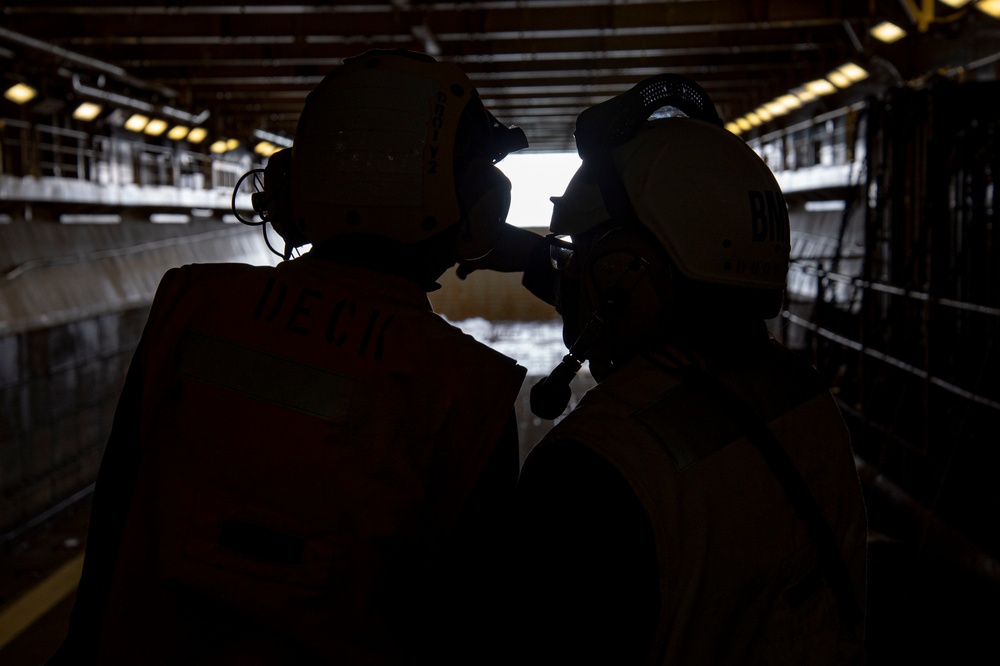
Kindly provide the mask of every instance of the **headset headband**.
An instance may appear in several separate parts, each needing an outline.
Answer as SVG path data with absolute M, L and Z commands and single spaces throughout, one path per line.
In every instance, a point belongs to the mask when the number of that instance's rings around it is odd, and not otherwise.
M 691 118 L 706 121 L 721 127 L 722 122 L 711 99 L 701 86 L 689 78 L 674 74 L 663 74 L 644 80 L 624 93 L 584 110 L 577 119 L 575 135 L 578 152 L 582 160 L 599 159 L 607 156 L 609 151 L 633 138 L 656 111 L 665 106 L 675 107 Z

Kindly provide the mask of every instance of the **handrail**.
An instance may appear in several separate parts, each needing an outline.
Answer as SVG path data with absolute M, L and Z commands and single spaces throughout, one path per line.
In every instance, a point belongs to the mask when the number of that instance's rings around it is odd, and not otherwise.
M 229 172 L 243 173 L 253 168 L 255 157 L 247 152 L 230 153 L 223 156 L 206 154 L 175 145 L 165 145 L 103 134 L 92 134 L 78 130 L 0 117 L 0 128 L 11 130 L 8 134 L 0 132 L 0 154 L 6 154 L 0 164 L 0 172 L 15 178 L 40 177 L 66 177 L 75 181 L 108 184 L 104 177 L 113 173 L 112 180 L 117 186 L 130 184 L 179 187 L 184 190 L 215 190 L 216 186 L 231 188 Z M 205 177 L 200 186 L 179 183 L 179 178 L 193 168 Z M 149 155 L 163 160 L 158 164 L 156 173 L 149 171 L 142 162 Z M 227 172 L 223 183 L 216 183 L 218 171 Z M 30 132 L 30 138 L 20 137 L 18 130 Z
M 970 401 L 990 408 L 1000 412 L 1000 402 L 982 396 L 932 375 L 928 371 L 924 370 L 844 336 L 799 317 L 786 310 L 782 312 L 780 316 L 792 323 L 815 333 L 842 346 L 867 355 L 893 366 L 946 391 Z
M 867 102 L 861 101 L 853 104 L 830 111 L 813 117 L 808 120 L 773 131 L 758 137 L 754 137 L 751 141 L 758 141 L 764 143 L 776 140 L 797 132 L 808 129 L 814 126 L 839 117 L 847 115 L 852 112 L 856 112 L 861 110 L 866 106 Z
M 803 259 L 792 260 L 792 265 L 803 272 L 821 277 L 825 277 L 837 282 L 892 295 L 902 296 L 929 303 L 980 314 L 995 316 L 1000 316 L 1000 308 L 970 303 L 953 299 L 937 297 L 925 292 L 904 288 L 880 282 L 845 275 L 814 266 L 810 266 L 803 263 Z

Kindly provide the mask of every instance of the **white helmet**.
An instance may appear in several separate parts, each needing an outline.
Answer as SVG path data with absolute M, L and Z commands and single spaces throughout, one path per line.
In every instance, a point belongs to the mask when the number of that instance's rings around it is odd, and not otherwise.
M 682 76 L 665 75 L 645 80 L 627 92 L 584 111 L 577 119 L 576 142 L 583 162 L 562 197 L 555 197 L 550 230 L 557 235 L 579 236 L 601 227 L 603 235 L 595 232 L 575 277 L 561 281 L 564 328 L 569 353 L 550 375 L 531 388 L 531 409 L 542 418 L 555 418 L 565 410 L 570 394 L 568 383 L 587 358 L 597 380 L 664 333 L 664 275 L 672 276 L 672 266 L 693 283 L 713 285 L 710 289 L 690 289 L 686 295 L 697 300 L 707 293 L 749 317 L 773 318 L 780 306 L 790 254 L 788 215 L 779 186 L 764 162 L 741 140 L 724 129 L 709 96 L 694 82 Z M 664 248 L 670 265 L 655 252 L 655 244 Z M 633 231 L 640 226 L 651 232 L 652 239 Z
M 583 162 L 562 197 L 552 198 L 555 205 L 551 225 L 553 234 L 577 235 L 623 213 L 631 214 L 658 239 L 679 271 L 692 281 L 759 290 L 777 291 L 784 290 L 790 252 L 788 212 L 776 179 L 762 159 L 743 141 L 723 128 L 708 98 L 695 83 L 678 76 L 650 78 L 626 93 L 582 113 L 577 123 L 577 143 Z M 686 117 L 655 117 L 656 109 L 663 106 L 678 108 Z
M 294 220 L 292 233 L 281 233 L 290 244 L 318 243 L 343 234 L 372 234 L 404 243 L 418 243 L 464 221 L 473 228 L 478 223 L 499 226 L 506 216 L 510 184 L 493 165 L 510 152 L 527 146 L 522 130 L 502 126 L 483 106 L 471 81 L 458 67 L 413 52 L 373 50 L 348 61 L 325 78 L 309 96 L 299 120 L 291 156 L 291 209 Z M 463 235 L 480 241 L 475 252 L 486 253 L 491 245 L 485 234 L 466 227 Z

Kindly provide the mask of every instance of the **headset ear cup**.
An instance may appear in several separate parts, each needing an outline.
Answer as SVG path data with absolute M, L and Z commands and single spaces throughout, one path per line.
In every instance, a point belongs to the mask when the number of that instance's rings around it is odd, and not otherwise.
M 509 210 L 511 198 L 511 183 L 503 173 L 491 163 L 485 160 L 475 160 L 467 169 L 458 195 L 461 214 L 460 226 L 457 247 L 459 259 L 466 261 L 481 258 L 493 249 Z
M 628 231 L 618 230 L 610 232 L 591 249 L 593 259 L 587 271 L 585 282 L 591 308 L 614 303 L 612 320 L 607 331 L 617 345 L 632 345 L 654 334 L 664 313 L 663 279 L 654 276 L 663 275 L 666 269 L 660 264 L 656 248 Z
M 292 154 L 291 149 L 284 149 L 271 155 L 264 171 L 264 191 L 266 204 L 267 220 L 289 247 L 299 247 L 309 242 L 296 220 L 293 213 L 291 180 Z
M 599 295 L 606 294 L 617 288 L 626 272 L 633 270 L 637 260 L 635 254 L 620 249 L 604 255 L 594 262 L 590 271 L 590 276 L 594 291 Z

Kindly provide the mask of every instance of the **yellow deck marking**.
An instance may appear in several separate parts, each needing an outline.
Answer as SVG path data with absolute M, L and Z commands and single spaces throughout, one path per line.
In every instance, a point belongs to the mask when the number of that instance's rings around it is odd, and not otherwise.
M 0 650 L 4 647 L 69 595 L 79 583 L 84 557 L 81 553 L 55 571 L 44 580 L 4 609 L 0 610 Z

